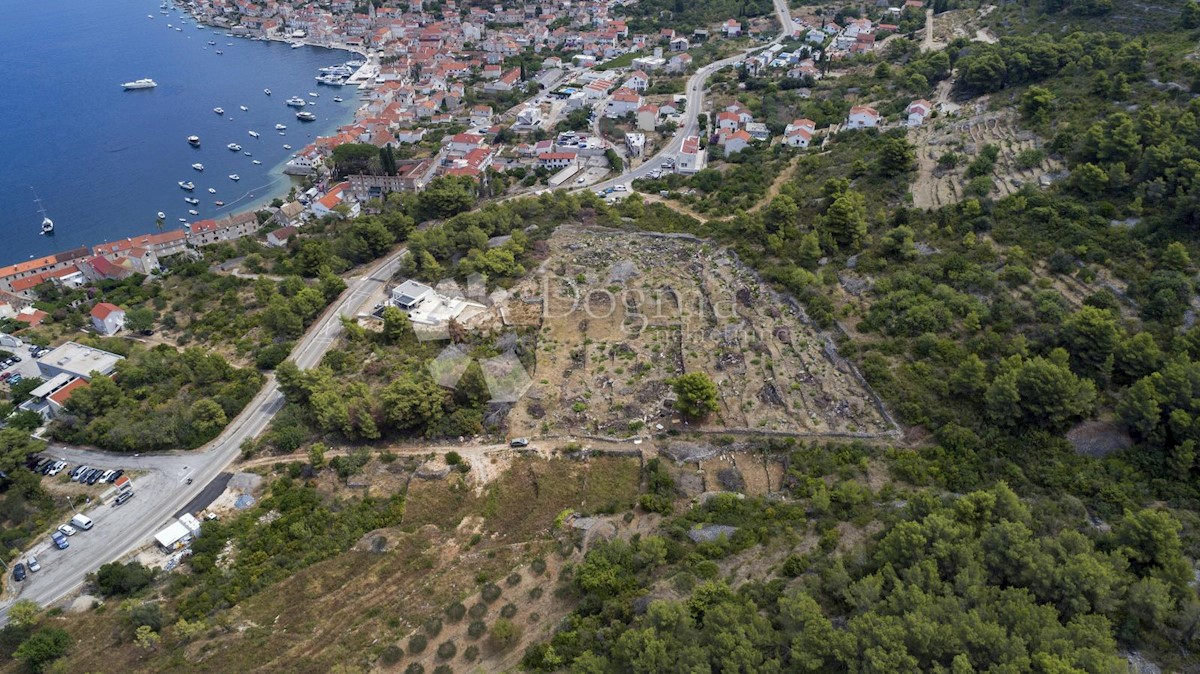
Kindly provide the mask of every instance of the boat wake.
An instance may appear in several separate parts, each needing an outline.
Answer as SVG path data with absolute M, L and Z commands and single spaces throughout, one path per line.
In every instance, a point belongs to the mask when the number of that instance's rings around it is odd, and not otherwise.
M 248 190 L 242 195 L 231 201 L 226 201 L 225 205 L 220 209 L 230 209 L 236 207 L 239 203 L 253 199 L 255 194 L 261 194 L 266 190 L 287 179 L 287 176 L 280 176 L 263 185 L 253 187 Z

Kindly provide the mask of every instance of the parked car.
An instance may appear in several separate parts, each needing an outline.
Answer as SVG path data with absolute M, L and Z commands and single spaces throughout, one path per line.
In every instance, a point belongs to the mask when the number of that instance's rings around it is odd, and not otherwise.
M 77 530 L 69 524 L 64 524 L 59 527 L 58 531 L 64 535 L 68 536 L 72 536 L 76 534 Z
M 50 469 L 45 473 L 49 476 L 54 476 L 58 474 L 68 465 L 63 461 L 59 461 L 54 463 Z
M 26 577 L 26 566 L 22 563 L 17 563 L 13 568 L 13 579 L 18 582 L 23 581 Z
M 115 499 L 113 503 L 113 507 L 121 505 L 133 497 L 134 493 L 135 492 L 129 491 L 122 493 Z
M 109 469 L 104 472 L 99 479 L 98 482 L 107 483 L 115 472 L 115 470 Z
M 514 438 L 510 443 L 510 447 L 518 448 L 519 447 L 525 447 L 529 445 L 529 439 L 524 437 Z
M 124 475 L 124 469 L 117 469 L 114 473 L 109 479 L 108 482 L 111 483 L 115 482 L 119 478 Z
M 99 479 L 103 472 L 99 469 L 91 471 L 86 481 L 88 485 L 94 485 Z
M 28 560 L 28 568 L 30 572 L 37 572 L 41 570 L 41 566 L 39 562 L 36 557 L 31 556 Z
M 69 548 L 69 542 L 64 534 L 58 531 L 54 531 L 51 535 L 52 542 L 59 550 Z
M 619 192 L 623 192 L 627 191 L 627 187 L 624 185 L 615 185 L 614 190 Z
M 24 379 L 20 374 L 14 374 L 9 378 L 8 382 L 10 386 L 18 383 Z
M 75 470 L 71 472 L 70 476 L 72 481 L 79 482 L 84 474 L 89 470 L 89 467 L 85 465 L 79 465 Z

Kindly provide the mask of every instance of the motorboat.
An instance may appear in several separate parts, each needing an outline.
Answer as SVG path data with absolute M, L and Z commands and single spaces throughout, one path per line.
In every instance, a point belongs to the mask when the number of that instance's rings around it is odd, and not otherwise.
M 164 212 L 160 211 L 156 214 L 158 220 L 164 220 L 166 216 Z
M 194 163 L 193 165 L 192 163 L 192 168 L 198 171 L 203 171 L 205 167 L 202 163 Z
M 265 95 L 271 96 L 271 91 L 269 88 L 263 90 Z
M 251 137 L 258 138 L 261 136 L 258 132 L 251 130 L 252 131 L 248 131 L 248 133 Z
M 339 103 L 343 102 L 344 99 L 340 97 L 334 97 L 332 100 L 335 102 Z
M 281 130 L 286 130 L 286 125 L 279 123 L 275 124 L 275 129 L 278 130 L 283 131 Z
M 214 52 L 218 55 L 223 55 L 223 51 L 222 51 L 218 49 Z
M 178 32 L 182 32 L 182 28 L 181 27 L 177 27 L 174 29 Z
M 250 151 L 247 151 L 243 152 L 244 156 L 248 156 L 246 157 L 252 156 L 252 153 Z
M 191 191 L 195 189 L 194 183 L 190 181 L 178 181 L 178 186 L 186 191 Z
M 236 174 L 231 174 L 228 176 L 230 180 L 236 181 L 240 180 L 240 176 Z
M 236 152 L 241 151 L 242 147 L 235 143 L 231 143 L 227 145 L 227 149 Z
M 185 197 L 184 200 L 187 203 L 195 205 L 199 203 L 199 200 L 195 198 L 189 197 Z
M 292 146 L 288 145 L 289 144 L 284 144 L 283 147 L 286 150 L 292 150 Z
M 291 44 L 291 48 L 294 49 L 300 48 L 304 46 L 303 43 L 297 42 Z
M 239 107 L 241 111 L 248 111 L 248 107 L 244 105 L 239 106 Z
M 319 98 L 319 93 L 313 92 L 308 92 L 308 95 L 313 98 Z
M 293 107 L 301 108 L 308 104 L 304 99 L 295 96 L 286 100 L 286 105 Z
M 214 188 L 210 188 L 212 187 L 208 188 L 208 192 L 211 194 L 216 194 L 217 190 Z
M 307 122 L 315 121 L 316 117 L 313 113 L 305 111 L 296 112 L 296 116 L 300 121 Z
M 253 163 L 255 165 L 261 165 L 262 162 L 259 160 L 253 160 L 252 164 Z
M 190 209 L 189 208 L 188 213 L 194 216 L 195 216 L 199 215 L 199 211 L 195 209 Z
M 285 131 L 280 131 L 279 130 L 278 135 L 283 136 L 287 135 Z
M 180 217 L 179 219 L 178 217 L 178 221 L 182 223 L 187 223 L 187 219 L 185 218 Z
M 122 85 L 124 90 L 132 90 L 145 89 L 157 87 L 157 83 L 153 79 L 147 78 L 144 78 L 124 83 Z
M 223 207 L 225 204 L 225 202 L 221 201 L 217 200 L 219 201 L 215 201 L 214 204 L 219 207 Z
M 219 115 L 223 115 L 225 111 L 224 110 L 224 109 L 220 107 L 213 108 L 213 112 Z
M 206 43 L 211 46 L 216 45 L 216 42 L 211 40 Z
M 187 142 L 194 147 L 200 147 L 200 139 L 197 135 L 193 135 L 188 137 Z
M 345 65 L 351 68 L 359 68 L 365 65 L 365 62 L 360 60 L 350 60 L 345 63 Z

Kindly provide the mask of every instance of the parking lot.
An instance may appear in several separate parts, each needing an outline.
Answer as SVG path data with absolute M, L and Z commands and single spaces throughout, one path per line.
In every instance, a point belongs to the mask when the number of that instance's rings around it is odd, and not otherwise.
M 6 386 L 15 377 L 22 379 L 41 378 L 34 353 L 30 351 L 30 346 L 13 347 L 1 349 L 10 352 L 14 355 L 0 360 L 0 378 Z M 18 357 L 19 361 L 13 362 Z

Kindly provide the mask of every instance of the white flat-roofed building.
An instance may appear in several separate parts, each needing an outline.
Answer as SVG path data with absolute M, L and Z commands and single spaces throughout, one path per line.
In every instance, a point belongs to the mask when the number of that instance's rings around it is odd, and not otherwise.
M 123 357 L 103 350 L 87 346 L 74 342 L 67 342 L 52 350 L 37 360 L 39 370 L 45 379 L 50 380 L 60 374 L 65 374 L 91 381 L 92 371 L 104 375 L 113 373 L 116 365 Z

